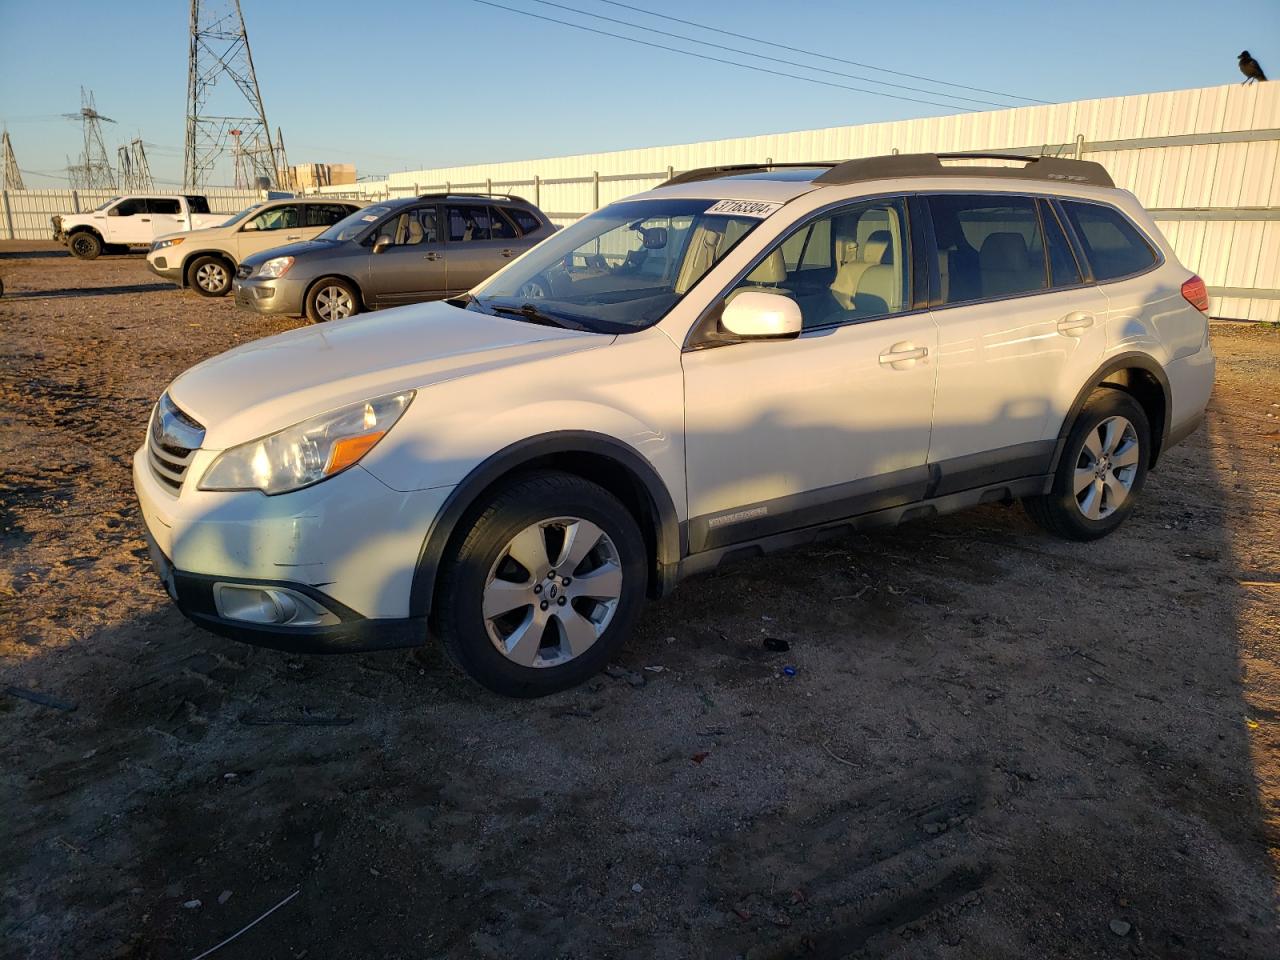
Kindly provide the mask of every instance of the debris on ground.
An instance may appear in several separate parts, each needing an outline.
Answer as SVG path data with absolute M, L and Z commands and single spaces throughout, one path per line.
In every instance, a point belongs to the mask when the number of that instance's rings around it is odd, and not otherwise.
M 11 686 L 5 689 L 6 694 L 45 706 L 73 713 L 79 705 L 75 703 L 68 703 L 42 693 L 17 687 Z

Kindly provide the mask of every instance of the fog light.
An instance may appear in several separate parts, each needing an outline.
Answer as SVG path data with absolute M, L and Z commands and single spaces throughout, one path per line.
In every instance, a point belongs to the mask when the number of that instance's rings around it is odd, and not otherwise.
M 338 617 L 315 601 L 300 593 L 283 587 L 264 587 L 224 583 L 215 583 L 213 588 L 215 603 L 218 613 L 222 618 L 269 625 L 306 626 L 330 625 L 339 622 Z

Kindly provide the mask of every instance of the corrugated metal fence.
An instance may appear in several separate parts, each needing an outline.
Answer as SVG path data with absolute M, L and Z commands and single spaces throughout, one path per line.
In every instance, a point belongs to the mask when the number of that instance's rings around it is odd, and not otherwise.
M 1214 316 L 1280 322 L 1280 82 L 1203 88 L 914 120 L 873 124 L 566 157 L 440 168 L 395 174 L 385 181 L 324 189 L 324 193 L 374 198 L 437 191 L 519 193 L 533 200 L 557 222 L 566 223 L 612 201 L 651 188 L 675 171 L 720 164 L 843 159 L 892 153 L 973 151 L 1080 156 L 1103 163 L 1119 185 L 1133 191 L 1153 214 L 1185 265 L 1200 274 L 1209 285 Z
M 43 190 L 3 191 L 0 195 L 0 236 L 9 239 L 48 239 L 52 237 L 51 216 L 89 212 L 108 200 L 121 195 L 119 190 L 88 190 L 50 189 Z M 233 214 L 262 198 L 257 191 L 232 188 L 206 188 L 200 192 L 208 199 L 211 212 Z M 180 191 L 158 190 L 153 195 L 177 195 Z

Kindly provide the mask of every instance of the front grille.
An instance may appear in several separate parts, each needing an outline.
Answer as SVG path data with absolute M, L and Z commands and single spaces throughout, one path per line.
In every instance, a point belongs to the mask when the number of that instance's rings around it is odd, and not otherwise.
M 149 465 L 154 476 L 161 482 L 176 492 L 181 489 L 188 468 L 204 437 L 204 427 L 179 409 L 165 392 L 156 405 L 148 430 L 147 451 Z

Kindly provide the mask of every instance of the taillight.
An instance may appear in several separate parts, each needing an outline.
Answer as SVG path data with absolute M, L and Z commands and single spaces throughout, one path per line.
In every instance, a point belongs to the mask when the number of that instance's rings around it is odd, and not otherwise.
M 1194 275 L 1183 283 L 1181 290 L 1182 296 L 1192 305 L 1202 312 L 1207 314 L 1209 307 L 1209 302 L 1206 285 L 1199 276 Z

